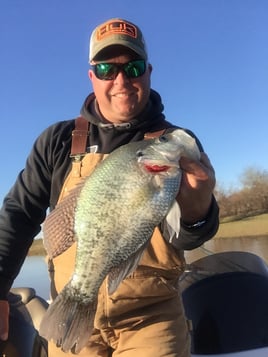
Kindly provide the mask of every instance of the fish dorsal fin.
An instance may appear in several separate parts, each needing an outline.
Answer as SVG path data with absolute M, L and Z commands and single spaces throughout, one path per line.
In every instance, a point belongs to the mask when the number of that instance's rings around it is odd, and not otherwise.
M 120 265 L 111 269 L 111 270 L 108 275 L 108 291 L 109 295 L 113 294 L 116 290 L 121 282 L 136 269 L 144 251 L 146 248 L 149 242 L 145 242 L 147 243 L 141 247 L 138 251 L 131 256 L 125 261 Z
M 68 195 L 59 202 L 53 211 L 49 214 L 44 222 L 43 227 L 44 246 L 50 258 L 54 258 L 68 249 L 75 242 L 76 238 L 75 239 L 74 224 L 75 210 L 77 203 L 77 199 L 79 195 L 84 184 L 85 178 L 72 189 Z

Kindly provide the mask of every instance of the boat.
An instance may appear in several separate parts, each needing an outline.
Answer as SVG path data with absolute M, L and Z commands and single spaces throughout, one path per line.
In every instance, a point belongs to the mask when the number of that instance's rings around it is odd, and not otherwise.
M 41 297 L 36 295 L 35 289 L 26 287 L 20 288 L 12 288 L 9 293 L 8 298 L 10 307 L 9 330 L 9 337 L 7 341 L 0 341 L 0 357 L 48 357 L 47 348 L 47 341 L 39 335 L 38 331 L 41 320 L 48 306 L 48 302 Z
M 188 266 L 180 281 L 185 312 L 191 326 L 191 348 L 192 356 L 214 357 L 268 357 L 268 268 L 266 262 L 256 255 L 248 252 L 235 252 L 231 251 L 205 255 L 207 256 L 195 261 Z
M 185 313 L 191 325 L 191 349 L 192 357 L 268 357 L 268 268 L 266 262 L 256 255 L 248 252 L 229 252 L 210 254 L 189 264 L 180 281 Z M 38 333 L 40 322 L 48 306 L 48 302 L 37 294 L 33 288 L 11 288 L 8 299 L 10 304 L 10 323 L 9 340 L 0 342 L 0 357 L 48 357 L 47 342 Z

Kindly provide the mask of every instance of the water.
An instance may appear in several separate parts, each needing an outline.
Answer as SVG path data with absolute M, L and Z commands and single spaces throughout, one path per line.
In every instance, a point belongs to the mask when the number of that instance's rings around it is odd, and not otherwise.
M 26 258 L 26 259 L 18 276 L 14 282 L 13 287 L 31 287 L 36 290 L 36 294 L 42 297 L 47 300 L 49 299 L 49 284 L 50 286 L 46 262 L 44 257 L 34 256 L 30 256 Z
M 244 251 L 253 253 L 264 259 L 268 265 L 268 236 L 263 238 L 234 238 L 214 239 L 204 244 L 204 248 L 209 252 L 205 253 L 203 249 L 196 249 L 186 253 L 186 258 L 188 263 L 203 257 L 207 254 L 229 251 Z M 44 257 L 34 257 L 27 257 L 25 262 L 19 275 L 15 281 L 12 287 L 33 287 L 36 291 L 37 295 L 41 296 L 46 299 L 49 299 L 49 281 L 46 262 Z

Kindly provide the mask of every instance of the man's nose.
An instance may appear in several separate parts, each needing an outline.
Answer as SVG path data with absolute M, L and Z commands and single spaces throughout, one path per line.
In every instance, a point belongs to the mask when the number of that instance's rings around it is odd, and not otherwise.
M 114 82 L 118 84 L 123 83 L 129 82 L 129 79 L 124 71 L 121 69 L 118 73 L 115 79 L 114 78 Z

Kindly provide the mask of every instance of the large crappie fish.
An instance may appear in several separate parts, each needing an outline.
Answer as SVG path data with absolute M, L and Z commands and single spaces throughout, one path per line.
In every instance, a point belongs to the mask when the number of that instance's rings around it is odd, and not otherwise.
M 64 351 L 73 350 L 77 353 L 85 346 L 90 336 L 93 327 L 96 308 L 98 291 L 104 279 L 108 275 L 108 293 L 112 294 L 123 279 L 135 270 L 156 226 L 172 211 L 177 212 L 175 208 L 176 202 L 175 198 L 178 193 L 182 174 L 179 165 L 179 160 L 182 155 L 199 160 L 200 153 L 195 141 L 191 136 L 181 129 L 177 129 L 172 132 L 153 139 L 130 143 L 120 147 L 111 153 L 94 171 L 89 177 L 68 196 L 60 202 L 44 223 L 44 233 L 45 243 L 59 238 L 61 229 L 65 236 L 60 238 L 65 244 L 65 249 L 70 245 L 72 233 L 77 241 L 77 249 L 74 273 L 69 282 L 48 308 L 40 327 L 40 334 L 48 340 L 53 339 Z M 176 212 L 175 226 L 171 221 L 170 226 L 179 233 L 179 218 Z M 49 253 L 53 256 L 61 252 L 54 252 L 48 244 Z M 72 217 L 68 205 L 75 207 Z M 53 234 L 57 227 L 57 234 L 47 239 L 47 235 Z M 68 223 L 73 226 L 66 229 Z

